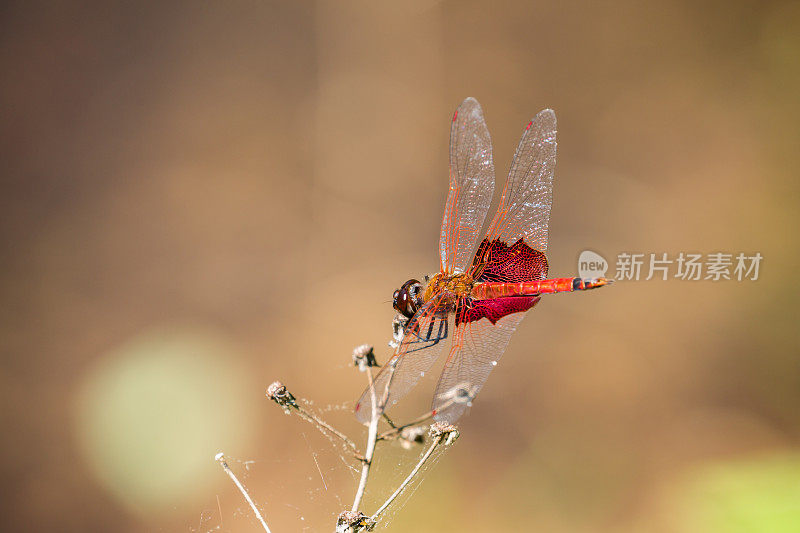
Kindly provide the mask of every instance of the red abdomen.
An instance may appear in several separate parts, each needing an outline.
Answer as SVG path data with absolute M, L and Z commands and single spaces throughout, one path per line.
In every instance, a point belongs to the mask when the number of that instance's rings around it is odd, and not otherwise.
M 474 285 L 471 292 L 472 298 L 479 300 L 521 296 L 532 296 L 541 294 L 572 291 L 576 288 L 574 284 L 576 278 L 570 277 L 568 278 L 560 278 L 521 282 L 479 282 Z

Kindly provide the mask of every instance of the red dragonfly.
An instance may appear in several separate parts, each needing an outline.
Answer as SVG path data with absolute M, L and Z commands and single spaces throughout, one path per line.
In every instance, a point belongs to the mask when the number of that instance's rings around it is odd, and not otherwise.
M 452 423 L 461 416 L 480 390 L 505 350 L 511 336 L 528 311 L 538 303 L 542 294 L 593 289 L 612 282 L 604 278 L 589 279 L 574 277 L 547 279 L 548 267 L 546 255 L 556 153 L 556 118 L 553 110 L 543 110 L 528 123 L 516 151 L 498 209 L 483 240 L 478 242 L 493 194 L 495 178 L 490 137 L 479 102 L 467 97 L 456 110 L 451 124 L 449 192 L 443 218 L 439 246 L 442 270 L 421 282 L 411 279 L 394 292 L 393 307 L 407 319 L 402 340 L 394 354 L 361 397 L 355 409 L 357 417 L 363 422 L 371 420 L 374 403 L 379 411 L 394 404 L 410 390 L 449 346 L 448 355 L 434 394 L 432 410 L 435 419 Z

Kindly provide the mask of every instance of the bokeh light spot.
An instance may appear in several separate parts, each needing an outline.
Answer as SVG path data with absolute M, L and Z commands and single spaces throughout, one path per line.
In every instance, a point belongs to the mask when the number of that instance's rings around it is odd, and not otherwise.
M 796 532 L 800 523 L 800 453 L 769 455 L 747 459 L 721 462 L 703 465 L 691 473 L 677 489 L 674 497 L 679 509 L 680 531 L 730 533 L 753 533 L 757 532 L 786 533 Z
M 220 473 L 212 457 L 221 449 L 238 449 L 250 437 L 247 392 L 247 374 L 240 365 L 233 349 L 221 339 L 201 331 L 184 330 L 152 332 L 136 338 L 107 354 L 87 373 L 77 398 L 76 435 L 91 469 L 101 483 L 126 506 L 144 515 L 171 509 L 205 495 Z

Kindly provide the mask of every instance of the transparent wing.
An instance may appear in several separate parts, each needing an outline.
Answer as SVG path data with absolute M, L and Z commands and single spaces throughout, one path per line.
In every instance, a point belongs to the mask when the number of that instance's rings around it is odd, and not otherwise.
M 440 241 L 441 270 L 448 273 L 464 272 L 472 257 L 493 196 L 495 176 L 490 135 L 486 126 L 480 104 L 473 98 L 467 98 L 459 106 L 454 115 L 451 127 L 450 150 L 449 192 L 443 218 Z
M 515 154 L 497 212 L 487 233 L 487 239 L 491 241 L 497 239 L 510 245 L 523 237 L 526 244 L 535 250 L 546 251 L 548 238 L 548 227 L 552 201 L 552 189 L 556 158 L 556 116 L 552 110 L 546 109 L 537 114 L 528 125 L 521 139 Z
M 406 326 L 403 339 L 395 354 L 383 367 L 373 382 L 375 395 L 373 400 L 373 393 L 370 386 L 363 392 L 355 408 L 356 417 L 363 423 L 371 421 L 373 404 L 378 405 L 385 403 L 384 410 L 393 405 L 413 388 L 443 352 L 445 347 L 449 342 L 449 336 L 453 326 L 452 313 L 448 313 L 442 304 L 443 297 L 435 297 L 422 306 Z
M 436 412 L 435 420 L 454 423 L 464 412 L 481 389 L 492 370 L 497 364 L 502 356 L 513 333 L 527 313 L 517 312 L 505 316 L 493 322 L 486 318 L 459 324 L 453 336 L 452 347 L 434 394 L 432 409 Z

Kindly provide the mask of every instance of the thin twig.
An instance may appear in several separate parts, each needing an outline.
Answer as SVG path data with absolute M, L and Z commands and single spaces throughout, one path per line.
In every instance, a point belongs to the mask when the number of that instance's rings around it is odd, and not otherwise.
M 265 520 L 258 509 L 247 491 L 227 464 L 224 454 L 221 452 L 214 457 L 221 465 L 223 469 L 229 476 L 240 491 L 251 508 L 264 529 L 267 533 L 271 533 L 271 532 Z
M 363 461 L 364 457 L 358 450 L 356 444 L 344 434 L 316 415 L 308 411 L 301 405 L 297 403 L 297 411 L 300 416 L 316 427 L 321 432 L 325 434 L 326 430 L 338 438 L 351 449 L 354 455 L 358 460 Z
M 433 418 L 435 411 L 431 411 L 423 415 L 422 415 L 411 421 L 398 426 L 393 425 L 391 429 L 381 434 L 377 437 L 379 441 L 382 440 L 387 440 L 393 438 L 402 432 L 406 428 L 421 424 Z
M 332 426 L 316 415 L 305 409 L 280 381 L 274 381 L 267 389 L 266 396 L 284 409 L 288 415 L 294 409 L 301 418 L 307 421 L 316 427 L 319 431 L 325 435 L 329 433 L 340 439 L 347 446 L 352 450 L 353 454 L 358 460 L 363 461 L 364 457 L 358 450 L 354 442 L 343 433 Z
M 370 517 L 372 521 L 377 521 L 379 515 L 385 511 L 389 506 L 404 490 L 431 456 L 434 451 L 443 441 L 446 437 L 446 434 L 442 434 L 437 436 L 434 441 L 411 472 L 395 491 L 374 514 Z
M 430 411 L 407 423 L 399 425 L 392 425 L 392 429 L 386 431 L 378 436 L 378 440 L 386 440 L 395 438 L 398 435 L 406 428 L 421 424 L 430 420 L 438 413 L 444 412 L 457 401 L 455 398 L 451 398 L 439 407 L 437 411 Z
M 397 427 L 396 425 L 385 412 L 382 415 L 382 416 L 384 420 L 391 428 L 395 428 Z

